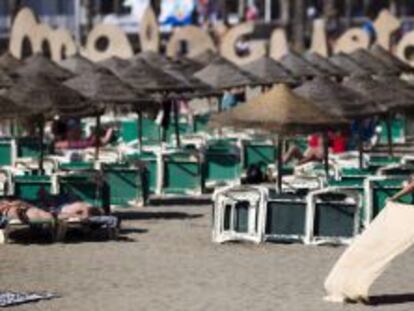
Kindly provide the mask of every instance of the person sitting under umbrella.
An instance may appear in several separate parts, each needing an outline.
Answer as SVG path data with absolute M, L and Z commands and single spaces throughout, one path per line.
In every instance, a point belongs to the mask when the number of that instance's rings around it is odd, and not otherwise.
M 69 119 L 66 125 L 55 126 L 54 130 L 55 138 L 55 146 L 54 144 L 56 150 L 79 149 L 84 149 L 96 146 L 97 139 L 97 135 L 93 134 L 87 138 L 82 138 L 82 131 L 81 126 L 79 121 L 74 119 Z M 103 146 L 107 144 L 111 141 L 114 132 L 112 128 L 108 128 L 105 133 L 100 139 L 100 145 Z
M 299 147 L 295 145 L 291 146 L 289 150 L 284 154 L 283 159 L 283 163 L 287 163 L 293 160 L 293 159 L 297 159 L 299 165 L 305 164 L 309 162 L 316 161 L 322 161 L 324 156 L 323 139 L 320 134 L 313 134 L 308 136 L 308 146 L 306 150 L 302 153 Z M 339 154 L 344 152 L 347 150 L 348 138 L 343 131 L 338 131 L 334 132 L 328 132 L 329 144 L 329 151 L 334 154 Z

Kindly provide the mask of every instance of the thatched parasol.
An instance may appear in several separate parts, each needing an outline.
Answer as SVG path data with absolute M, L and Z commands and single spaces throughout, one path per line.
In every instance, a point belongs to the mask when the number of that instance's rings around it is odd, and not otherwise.
M 402 90 L 391 84 L 382 83 L 379 81 L 367 76 L 360 77 L 352 77 L 346 81 L 343 82 L 346 86 L 370 98 L 375 102 L 383 107 L 388 116 L 387 120 L 387 128 L 389 148 L 389 153 L 391 157 L 393 153 L 391 129 L 391 114 L 395 111 L 413 111 L 414 106 L 413 104 L 414 98 L 410 96 Z
M 291 72 L 294 76 L 298 78 L 305 79 L 312 78 L 318 76 L 326 76 L 327 73 L 316 67 L 302 57 L 298 54 L 292 51 L 284 55 L 280 60 L 281 65 Z
M 408 64 L 404 62 L 394 55 L 386 50 L 382 47 L 378 45 L 373 45 L 369 51 L 372 55 L 380 59 L 389 66 L 393 66 L 395 70 L 396 69 L 400 71 L 400 73 L 414 73 L 414 68 L 412 67 Z
M 211 63 L 214 59 L 218 57 L 218 54 L 211 50 L 207 50 L 203 52 L 198 54 L 191 58 L 191 60 L 203 66 L 206 66 Z
M 291 73 L 280 64 L 276 61 L 268 57 L 262 57 L 258 59 L 243 66 L 242 69 L 247 72 L 261 79 L 265 82 L 270 85 L 280 83 L 291 84 L 295 84 L 298 82 Z
M 362 65 L 361 65 L 357 63 L 351 58 L 347 55 L 343 53 L 339 53 L 334 55 L 329 58 L 329 61 L 350 75 L 371 75 L 376 74 L 370 70 Z
M 198 78 L 204 82 L 217 89 L 223 90 L 238 87 L 250 86 L 254 86 L 266 84 L 265 82 L 249 73 L 244 71 L 229 61 L 221 57 L 217 57 L 207 66 L 201 70 L 197 72 L 194 76 Z
M 97 63 L 98 65 L 106 68 L 113 72 L 114 74 L 118 75 L 124 70 L 129 67 L 131 66 L 130 61 L 120 58 L 116 56 L 113 56 L 109 58 L 104 60 Z
M 412 84 L 408 81 L 406 81 L 394 76 L 375 76 L 374 79 L 388 86 L 393 89 L 396 89 L 403 93 L 407 96 L 414 98 L 414 85 Z
M 229 126 L 240 128 L 253 128 L 262 129 L 279 134 L 278 151 L 278 182 L 279 190 L 281 190 L 282 180 L 282 156 L 283 136 L 288 134 L 305 133 L 313 132 L 321 130 L 324 131 L 329 128 L 334 128 L 347 123 L 345 119 L 331 115 L 325 111 L 316 106 L 313 102 L 295 94 L 285 85 L 279 85 L 274 87 L 269 91 L 246 103 L 235 108 L 212 117 L 211 125 L 216 127 Z M 325 143 L 326 151 L 325 157 L 327 157 L 327 143 Z
M 181 69 L 185 74 L 189 75 L 193 75 L 198 71 L 206 67 L 190 59 L 186 58 L 177 58 L 179 59 L 174 59 L 173 62 L 179 64 Z
M 94 70 L 87 72 L 64 82 L 64 85 L 78 92 L 95 103 L 108 105 L 127 104 L 131 105 L 140 102 L 146 102 L 150 100 L 145 94 L 138 93 L 126 84 L 124 83 L 109 70 L 105 68 L 99 68 L 99 67 Z
M 348 73 L 337 66 L 330 62 L 328 58 L 323 57 L 320 55 L 316 53 L 310 52 L 306 52 L 303 57 L 309 62 L 316 67 L 322 70 L 328 74 L 332 76 L 341 78 L 348 75 Z
M 20 60 L 11 55 L 9 52 L 4 52 L 0 57 L 0 69 L 4 70 L 5 72 L 10 73 L 15 72 L 19 67 L 23 65 L 23 62 Z
M 20 118 L 28 116 L 29 116 L 33 113 L 30 110 L 17 104 L 9 98 L 4 96 L 0 96 L 0 119 L 13 119 Z
M 161 92 L 165 93 L 172 92 L 182 92 L 189 91 L 193 88 L 188 84 L 177 79 L 158 68 L 149 64 L 145 60 L 137 58 L 130 62 L 128 67 L 120 71 L 119 76 L 121 80 L 129 84 L 134 88 L 141 91 L 156 92 Z
M 77 92 L 46 76 L 39 75 L 34 79 L 30 77 L 19 77 L 12 86 L 3 94 L 6 96 L 21 106 L 22 106 L 36 114 L 46 115 L 48 117 L 52 117 L 55 115 L 74 115 L 83 114 L 88 111 L 91 111 L 91 106 L 86 103 L 84 97 Z
M 389 66 L 380 59 L 374 56 L 365 49 L 358 49 L 355 51 L 348 55 L 358 64 L 368 68 L 371 71 L 378 75 L 398 75 L 398 71 L 393 66 Z
M 219 96 L 220 93 L 209 85 L 197 78 L 191 73 L 188 74 L 184 71 L 188 70 L 188 65 L 186 66 L 182 65 L 182 63 L 172 60 L 155 52 L 147 51 L 138 54 L 131 59 L 131 63 L 143 61 L 154 67 L 158 68 L 175 79 L 179 81 L 184 85 L 188 85 L 191 92 L 185 93 L 181 93 L 179 97 L 188 98 L 211 96 Z M 180 146 L 179 119 L 179 110 L 178 103 L 173 99 L 174 117 L 176 134 L 177 146 Z
M 409 110 L 414 110 L 413 98 L 401 90 L 390 84 L 383 83 L 368 76 L 351 76 L 348 80 L 343 81 L 343 85 L 355 91 L 377 103 L 379 105 L 381 105 L 384 111 Z
M 301 133 L 311 132 L 341 123 L 344 119 L 340 117 L 334 116 L 321 109 L 311 101 L 294 93 L 285 85 L 281 84 L 274 87 L 269 91 L 242 105 L 217 115 L 212 118 L 212 124 L 215 126 L 234 126 L 240 128 L 258 128 L 282 134 Z
M 99 105 L 106 106 L 110 105 L 111 108 L 120 109 L 127 107 L 134 110 L 138 109 L 138 103 L 147 103 L 151 101 L 149 97 L 132 89 L 131 87 L 124 83 L 108 69 L 101 67 L 69 80 L 65 82 L 65 85 L 77 91 L 93 102 Z M 99 159 L 99 140 L 98 138 L 96 149 L 95 159 Z M 99 130 L 100 127 L 100 115 L 97 115 L 96 125 Z
M 91 61 L 79 54 L 76 54 L 59 62 L 59 65 L 69 71 L 77 75 L 81 75 L 82 74 L 93 70 L 97 68 L 97 65 L 95 64 Z
M 351 119 L 364 117 L 384 112 L 384 109 L 372 102 L 366 97 L 344 86 L 334 82 L 328 78 L 318 77 L 311 81 L 307 81 L 302 85 L 294 90 L 295 93 L 314 102 L 319 108 L 333 115 Z
M 40 132 L 40 148 L 41 152 L 39 160 L 39 168 L 42 173 L 43 169 L 43 151 L 44 123 L 47 118 L 51 118 L 56 115 L 65 116 L 79 116 L 92 115 L 96 113 L 96 108 L 85 101 L 85 99 L 77 92 L 48 77 L 38 75 L 35 79 L 32 77 L 21 77 L 15 81 L 12 87 L 7 90 L 4 95 L 20 106 L 34 116 L 38 116 L 37 120 Z
M 203 95 L 218 95 L 219 93 L 210 86 L 199 79 L 193 76 L 193 74 L 188 74 L 183 71 L 188 68 L 186 68 L 179 62 L 171 60 L 157 53 L 148 51 L 137 54 L 134 58 L 130 59 L 133 64 L 136 60 L 143 60 L 152 66 L 157 67 L 171 76 L 183 83 L 190 86 L 192 90 L 196 92 L 196 96 Z
M 10 74 L 9 73 L 0 68 L 0 89 L 3 89 L 11 87 L 14 82 L 12 76 L 13 78 L 13 74 L 8 75 Z
M 59 81 L 63 81 L 73 77 L 73 74 L 69 71 L 59 66 L 44 56 L 40 54 L 35 54 L 25 60 L 23 65 L 18 68 L 15 72 L 20 76 L 33 77 L 40 75 L 46 76 L 54 80 Z

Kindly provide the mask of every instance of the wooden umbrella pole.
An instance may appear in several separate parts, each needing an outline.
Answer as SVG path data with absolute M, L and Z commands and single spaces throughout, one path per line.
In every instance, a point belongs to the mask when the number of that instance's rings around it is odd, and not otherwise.
M 386 122 L 387 133 L 388 151 L 389 157 L 393 157 L 393 147 L 392 130 L 392 116 L 390 113 L 387 117 Z
M 278 138 L 277 147 L 278 148 L 277 153 L 277 173 L 278 171 L 277 178 L 277 182 L 278 192 L 281 193 L 282 193 L 283 170 L 283 144 L 284 140 L 283 136 L 279 136 Z
M 323 139 L 324 157 L 324 167 L 327 180 L 329 179 L 329 139 L 328 134 L 325 130 L 323 133 Z
M 137 113 L 138 117 L 137 124 L 137 128 L 138 136 L 139 146 L 140 152 L 142 152 L 143 136 L 143 118 L 142 111 L 140 108 Z
M 362 169 L 364 168 L 363 157 L 364 152 L 363 143 L 363 136 L 362 121 L 358 121 L 358 149 L 359 155 L 358 153 L 359 159 L 359 168 Z
M 39 171 L 40 175 L 43 175 L 44 171 L 44 143 L 43 145 L 45 130 L 45 122 L 43 118 L 44 117 L 42 117 L 38 124 L 39 128 L 39 145 L 40 149 L 39 162 L 38 167 L 39 165 Z
M 95 137 L 96 135 L 95 153 L 94 160 L 97 161 L 99 160 L 100 147 L 101 143 L 100 138 L 101 118 L 101 116 L 99 113 L 96 117 L 96 126 L 95 133 L 96 131 Z
M 179 127 L 179 102 L 176 100 L 173 101 L 174 117 L 175 133 L 176 139 L 176 143 L 178 148 L 182 147 L 181 146 L 180 134 Z

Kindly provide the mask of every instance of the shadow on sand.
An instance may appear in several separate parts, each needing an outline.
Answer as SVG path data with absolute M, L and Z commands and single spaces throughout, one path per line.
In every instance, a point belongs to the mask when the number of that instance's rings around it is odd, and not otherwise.
M 398 304 L 413 303 L 414 301 L 414 293 L 406 293 L 404 294 L 394 294 L 386 295 L 370 296 L 367 305 L 373 306 L 392 305 Z
M 120 212 L 115 214 L 123 220 L 174 220 L 195 219 L 200 218 L 204 216 L 203 214 L 191 214 L 180 212 L 157 212 L 137 211 L 130 211 L 126 212 Z

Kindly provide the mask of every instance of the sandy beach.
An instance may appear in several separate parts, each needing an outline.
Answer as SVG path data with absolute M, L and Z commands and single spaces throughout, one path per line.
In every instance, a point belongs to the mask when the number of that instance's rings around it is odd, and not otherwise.
M 414 250 L 409 251 L 393 263 L 389 270 L 376 282 L 371 293 L 377 306 L 350 305 L 346 307 L 323 302 L 323 280 L 344 248 L 320 247 L 306 247 L 302 245 L 289 245 L 267 244 L 263 245 L 241 244 L 216 245 L 210 242 L 211 207 L 175 207 L 156 207 L 123 211 L 124 219 L 121 241 L 105 242 L 85 242 L 74 239 L 71 243 L 47 245 L 41 244 L 27 245 L 17 244 L 1 245 L 0 250 L 0 272 L 1 290 L 26 291 L 52 291 L 62 296 L 58 299 L 14 307 L 9 310 L 173 310 L 293 310 L 297 311 L 374 310 L 414 310 Z

